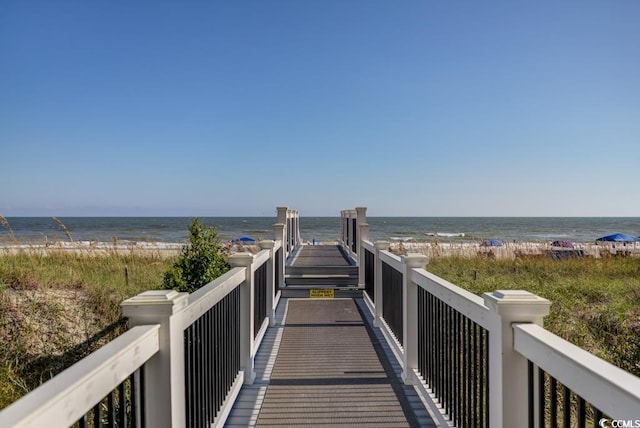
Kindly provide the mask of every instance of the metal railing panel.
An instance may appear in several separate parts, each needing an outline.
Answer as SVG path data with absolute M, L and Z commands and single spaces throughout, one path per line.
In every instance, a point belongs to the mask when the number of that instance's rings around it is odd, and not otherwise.
M 372 302 L 375 303 L 374 283 L 375 275 L 375 253 L 371 250 L 364 248 L 364 277 L 365 291 L 369 297 Z
M 254 329 L 253 334 L 255 339 L 257 336 L 267 315 L 267 264 L 265 262 L 253 272 L 254 278 L 253 284 L 254 290 L 254 302 L 253 306 L 254 312 Z
M 439 299 L 445 302 L 455 310 L 459 312 L 484 328 L 488 330 L 495 328 L 498 321 L 497 316 L 491 312 L 484 302 L 483 298 L 459 287 L 423 269 L 417 268 L 412 270 L 411 278 L 419 287 L 424 289 Z
M 246 268 L 237 266 L 208 284 L 190 294 L 189 297 L 188 305 L 185 309 L 174 316 L 177 321 L 183 330 L 187 328 L 218 302 L 245 281 L 246 277 Z
M 403 345 L 403 315 L 404 311 L 403 298 L 403 276 L 402 272 L 395 269 L 383 261 L 382 264 L 382 313 L 385 321 L 398 342 Z
M 449 305 L 424 289 L 418 288 L 418 372 L 430 388 L 433 395 L 439 402 L 443 410 L 457 427 L 489 427 L 489 390 L 488 385 L 489 355 L 489 332 Z
M 400 257 L 388 251 L 383 250 L 379 252 L 380 256 L 380 260 L 399 272 L 402 272 L 404 268 Z
M 96 417 L 92 415 L 92 409 L 106 397 L 113 399 L 118 393 L 112 391 L 126 388 L 127 379 L 159 351 L 159 324 L 134 327 L 64 371 L 0 412 L 0 426 L 49 426 L 53 420 L 60 425 L 70 426 L 79 420 L 83 421 Z M 126 416 L 125 412 L 116 412 L 117 408 L 124 409 L 112 400 L 110 407 L 112 419 L 121 414 L 121 418 Z M 139 405 L 144 406 L 143 400 L 138 398 Z M 97 417 L 102 419 L 104 415 L 100 411 Z
M 187 426 L 208 426 L 214 422 L 229 392 L 232 388 L 240 370 L 240 290 L 236 287 L 208 310 L 184 331 L 185 379 L 185 398 Z
M 640 406 L 640 378 L 625 371 L 576 346 L 539 326 L 534 324 L 517 324 L 513 326 L 514 332 L 514 349 L 553 378 L 604 413 L 617 419 L 630 420 L 637 419 Z

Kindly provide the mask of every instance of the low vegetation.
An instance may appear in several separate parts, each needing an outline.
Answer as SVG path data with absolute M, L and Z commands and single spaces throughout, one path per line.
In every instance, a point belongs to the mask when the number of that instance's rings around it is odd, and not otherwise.
M 24 252 L 12 255 L 0 255 L 0 340 L 3 345 L 0 349 L 0 409 L 12 402 L 121 333 L 125 327 L 121 320 L 120 302 L 147 289 L 162 288 L 162 277 L 175 259 L 142 253 L 124 255 L 115 253 L 99 257 L 61 251 L 50 251 L 45 256 Z
M 548 299 L 552 302 L 550 314 L 545 320 L 545 328 L 563 338 L 640 377 L 640 258 L 569 259 L 560 261 L 544 258 L 528 258 L 512 260 L 496 260 L 478 257 L 474 258 L 435 258 L 428 264 L 428 270 L 445 279 L 476 294 L 503 289 L 523 289 Z
M 171 268 L 164 275 L 163 284 L 165 288 L 185 292 L 192 292 L 212 281 L 230 269 L 227 251 L 218 238 L 214 227 L 205 228 L 197 217 L 189 224 L 189 245 L 184 246 L 182 252 Z

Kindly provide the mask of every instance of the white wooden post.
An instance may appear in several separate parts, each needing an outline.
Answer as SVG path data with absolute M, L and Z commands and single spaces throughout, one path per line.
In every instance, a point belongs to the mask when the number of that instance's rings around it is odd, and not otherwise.
M 288 208 L 286 207 L 278 207 L 276 208 L 277 212 L 277 223 L 279 223 L 284 224 L 286 220 L 286 215 Z
M 548 315 L 551 304 L 548 300 L 523 290 L 499 290 L 492 293 L 484 293 L 483 296 L 486 306 L 497 315 L 496 327 L 489 332 L 489 410 L 491 417 L 491 426 L 499 428 L 522 427 L 528 425 L 528 366 L 526 358 L 514 350 L 513 343 L 513 330 L 512 325 L 516 323 L 534 323 L 542 326 L 544 316 Z
M 356 226 L 354 232 L 353 230 L 353 234 L 355 241 L 355 251 L 359 255 L 361 250 L 360 241 L 362 240 L 361 233 L 361 225 L 366 222 L 366 213 L 367 207 L 356 207 L 354 211 L 356 222 Z
M 341 212 L 341 230 L 342 234 L 341 235 L 342 239 L 341 242 L 344 248 L 348 248 L 348 211 L 344 210 L 342 211 Z
M 413 268 L 424 268 L 428 261 L 428 257 L 421 254 L 410 253 L 402 257 L 403 269 L 403 341 L 404 357 L 403 366 L 402 379 L 405 384 L 413 384 L 412 376 L 413 370 L 418 367 L 418 301 L 417 284 L 411 280 L 411 273 Z
M 286 207 L 277 207 L 277 220 L 276 224 L 283 224 L 283 231 L 282 242 L 283 252 L 286 257 L 289 253 L 289 251 L 288 226 L 287 228 L 288 220 L 287 216 L 288 208 Z
M 269 251 L 269 259 L 267 262 L 267 291 L 266 295 L 267 315 L 269 319 L 269 326 L 275 326 L 275 314 L 274 301 L 275 297 L 274 274 L 275 274 L 274 263 L 277 263 L 274 250 L 275 242 L 272 240 L 264 240 L 259 242 L 259 245 L 261 249 Z
M 278 281 L 278 289 L 284 287 L 285 283 L 285 266 L 287 254 L 286 253 L 286 246 L 284 232 L 285 225 L 282 223 L 277 223 L 273 225 L 274 234 L 274 238 L 276 241 L 279 240 L 281 241 L 281 246 L 280 257 L 279 261 L 281 269 L 279 271 L 279 278 L 275 278 L 275 281 Z
M 375 313 L 374 320 L 374 326 L 379 327 L 383 326 L 382 319 L 383 315 L 382 311 L 383 307 L 382 278 L 382 264 L 380 256 L 380 251 L 389 249 L 389 241 L 377 241 L 374 243 L 375 251 L 374 296 Z
M 176 323 L 174 315 L 186 307 L 189 294 L 172 290 L 152 290 L 141 293 L 122 302 L 123 316 L 127 318 L 130 326 L 160 324 L 159 339 L 160 351 L 146 363 L 145 370 L 145 413 L 148 426 L 159 427 L 185 427 L 186 421 L 184 369 L 185 371 L 183 328 Z
M 300 228 L 300 222 L 299 211 L 296 210 L 294 220 L 295 218 L 294 235 L 294 246 L 296 246 L 300 245 L 301 241 Z
M 253 256 L 248 253 L 237 253 L 229 256 L 229 262 L 232 267 L 246 267 L 246 279 L 240 286 L 240 360 L 241 368 L 244 372 L 244 384 L 253 384 L 256 376 L 255 370 L 253 346 L 254 342 L 254 293 L 252 263 L 253 265 Z
M 358 241 L 358 270 L 359 272 L 358 287 L 364 289 L 366 285 L 365 282 L 365 250 L 361 243 L 365 240 L 369 241 L 370 234 L 369 223 L 364 223 L 360 225 L 360 231 L 359 233 L 360 237 Z

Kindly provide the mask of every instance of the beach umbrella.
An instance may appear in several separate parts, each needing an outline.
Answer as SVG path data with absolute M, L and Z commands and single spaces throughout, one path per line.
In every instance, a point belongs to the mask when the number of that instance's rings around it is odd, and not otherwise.
M 640 237 L 635 236 L 622 233 L 617 233 L 609 235 L 596 239 L 596 241 L 605 242 L 640 242 Z
M 245 236 L 241 236 L 243 237 L 236 238 L 231 241 L 234 243 L 248 243 L 255 242 L 255 239 Z
M 557 240 L 552 242 L 552 246 L 566 248 L 573 248 L 573 243 L 569 241 L 563 240 Z
M 486 247 L 498 247 L 503 246 L 503 244 L 500 240 L 494 239 L 488 239 L 490 240 L 486 240 L 481 243 L 481 246 Z

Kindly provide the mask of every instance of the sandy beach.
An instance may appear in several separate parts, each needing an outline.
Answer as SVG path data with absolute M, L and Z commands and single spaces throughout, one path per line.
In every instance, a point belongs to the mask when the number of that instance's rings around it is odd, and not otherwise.
M 404 242 L 390 241 L 389 250 L 396 254 L 419 253 L 433 258 L 454 256 L 467 258 L 479 256 L 501 259 L 515 259 L 519 257 L 550 257 L 561 258 L 573 256 L 595 258 L 618 256 L 640 257 L 640 244 L 606 243 L 575 243 L 572 249 L 556 247 L 549 243 L 529 242 L 511 243 L 506 241 L 502 246 L 492 247 L 482 246 L 480 242 L 475 243 L 447 242 Z M 23 253 L 44 256 L 52 252 L 66 252 L 89 256 L 99 256 L 115 254 L 125 255 L 130 254 L 134 255 L 166 258 L 178 255 L 184 246 L 180 243 L 133 241 L 100 242 L 94 241 L 55 242 L 20 244 L 0 244 L 0 254 L 16 254 Z M 254 253 L 260 250 L 257 245 L 246 245 L 242 246 L 228 245 L 230 253 L 246 251 Z M 324 241 L 318 244 L 337 244 L 337 241 Z

